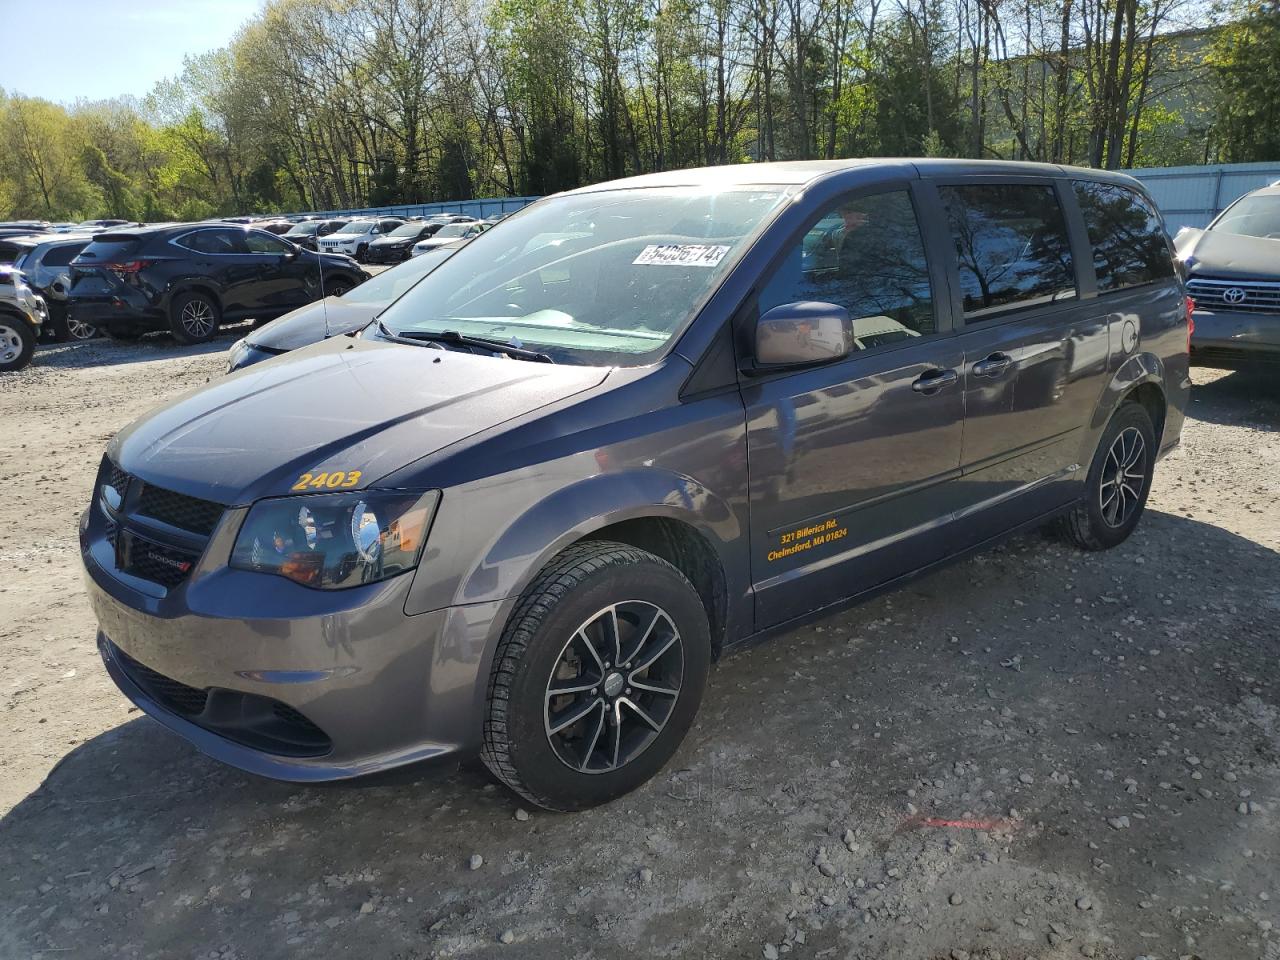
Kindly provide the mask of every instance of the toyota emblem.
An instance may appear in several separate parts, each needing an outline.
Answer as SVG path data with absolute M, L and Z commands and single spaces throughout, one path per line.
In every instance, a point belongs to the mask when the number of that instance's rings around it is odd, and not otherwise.
M 1223 294 L 1224 301 L 1231 304 L 1240 304 L 1246 299 L 1247 293 L 1242 287 L 1232 287 L 1225 290 Z

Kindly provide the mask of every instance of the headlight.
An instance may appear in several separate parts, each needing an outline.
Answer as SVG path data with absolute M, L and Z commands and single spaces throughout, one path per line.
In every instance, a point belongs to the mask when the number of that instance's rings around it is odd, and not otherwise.
M 229 564 L 234 568 L 279 575 L 312 588 L 340 589 L 383 580 L 416 567 L 439 496 L 439 492 L 369 491 L 278 498 L 261 501 L 252 507 L 238 535 Z

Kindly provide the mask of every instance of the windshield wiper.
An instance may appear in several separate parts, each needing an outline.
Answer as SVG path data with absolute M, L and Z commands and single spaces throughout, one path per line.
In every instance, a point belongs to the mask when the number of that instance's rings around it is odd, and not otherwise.
M 460 334 L 456 331 L 429 332 L 425 331 L 393 332 L 379 319 L 375 321 L 381 335 L 391 340 L 417 344 L 442 344 L 459 347 L 476 348 L 534 362 L 554 363 L 551 357 L 544 353 L 519 347 L 498 340 Z

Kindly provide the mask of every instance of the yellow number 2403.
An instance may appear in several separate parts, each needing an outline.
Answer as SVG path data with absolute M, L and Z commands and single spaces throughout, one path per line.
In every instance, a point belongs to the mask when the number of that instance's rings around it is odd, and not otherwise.
M 340 471 L 313 473 L 303 473 L 291 488 L 291 491 L 347 489 L 357 486 L 360 481 L 362 475 L 361 471 Z

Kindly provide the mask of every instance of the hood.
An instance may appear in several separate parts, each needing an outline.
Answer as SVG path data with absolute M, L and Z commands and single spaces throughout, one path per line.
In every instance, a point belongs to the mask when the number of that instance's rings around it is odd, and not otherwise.
M 397 246 L 408 245 L 417 242 L 414 237 L 398 237 L 384 236 L 371 241 L 371 246 Z
M 248 343 L 268 350 L 284 352 L 300 348 L 330 337 L 353 332 L 366 326 L 387 304 L 383 302 L 373 303 L 353 303 L 338 297 L 326 297 L 290 312 L 252 332 L 245 338 Z
M 254 365 L 184 396 L 128 425 L 108 446 L 108 456 L 124 469 L 158 486 L 230 505 L 243 505 L 262 497 L 287 494 L 303 473 L 360 471 L 357 489 L 372 486 L 387 473 L 470 436 L 599 384 L 607 374 L 606 368 L 545 364 L 340 336 L 286 355 L 270 363 Z
M 433 236 L 422 239 L 416 242 L 415 246 L 420 249 L 428 249 L 448 244 L 452 242 L 458 242 L 466 238 L 452 237 L 437 237 Z
M 1179 256 L 1188 263 L 1188 278 L 1201 276 L 1228 279 L 1247 279 L 1280 280 L 1280 240 L 1245 236 L 1211 230 L 1194 232 L 1188 231 L 1176 241 Z

